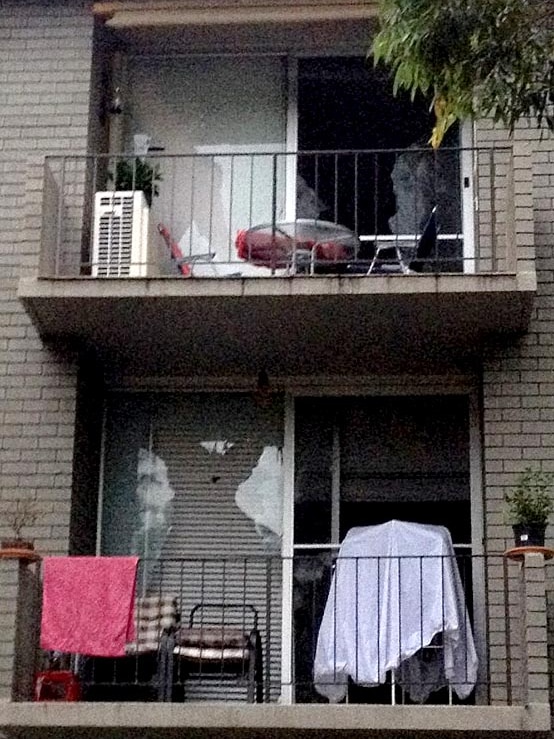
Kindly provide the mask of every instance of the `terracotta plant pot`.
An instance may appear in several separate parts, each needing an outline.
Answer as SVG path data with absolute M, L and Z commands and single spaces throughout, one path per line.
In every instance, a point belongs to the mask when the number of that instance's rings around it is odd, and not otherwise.
M 13 538 L 11 539 L 3 539 L 0 543 L 0 549 L 21 550 L 29 551 L 30 550 L 34 550 L 34 545 L 31 541 L 19 538 Z

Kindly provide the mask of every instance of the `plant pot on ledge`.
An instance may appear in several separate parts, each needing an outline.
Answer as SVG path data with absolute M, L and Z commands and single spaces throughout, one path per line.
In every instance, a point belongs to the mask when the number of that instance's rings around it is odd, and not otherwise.
M 513 524 L 514 540 L 516 547 L 535 546 L 543 547 L 545 543 L 545 538 L 546 524 L 539 525 L 527 524 Z
M 15 501 L 13 508 L 6 513 L 5 518 L 6 523 L 13 533 L 11 536 L 0 541 L 0 558 L 6 558 L 33 561 L 40 559 L 39 555 L 34 550 L 34 545 L 32 541 L 23 537 L 23 533 L 26 528 L 32 526 L 36 521 L 38 513 L 36 503 L 32 498 L 22 497 Z
M 0 549 L 14 549 L 27 551 L 34 550 L 34 545 L 32 541 L 21 538 L 17 538 L 13 538 L 5 539 L 1 540 L 0 545 Z
M 505 497 L 514 533 L 515 547 L 519 549 L 527 547 L 544 547 L 545 541 L 545 531 L 553 506 L 552 492 L 554 485 L 554 475 L 527 467 L 519 476 L 514 490 Z
M 8 539 L 4 539 L 0 541 L 0 559 L 16 559 L 30 561 L 35 561 L 41 558 L 39 556 L 35 551 L 33 542 L 20 538 L 12 538 Z

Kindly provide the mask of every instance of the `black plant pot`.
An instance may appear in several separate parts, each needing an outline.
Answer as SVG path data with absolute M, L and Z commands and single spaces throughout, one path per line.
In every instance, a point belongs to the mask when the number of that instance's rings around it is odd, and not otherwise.
M 545 536 L 546 524 L 536 525 L 517 524 L 513 526 L 516 547 L 535 546 L 544 546 Z

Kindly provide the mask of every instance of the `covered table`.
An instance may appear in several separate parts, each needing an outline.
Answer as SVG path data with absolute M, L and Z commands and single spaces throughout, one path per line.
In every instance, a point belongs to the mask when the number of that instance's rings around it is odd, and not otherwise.
M 317 219 L 298 219 L 294 221 L 259 225 L 238 232 L 236 240 L 237 253 L 240 258 L 257 266 L 275 269 L 296 269 L 300 267 L 312 268 L 317 263 L 344 263 L 352 259 L 358 254 L 360 247 L 359 239 L 351 230 L 339 224 Z
M 468 697 L 476 683 L 478 663 L 461 581 L 449 532 L 442 527 L 393 520 L 382 525 L 350 529 L 340 549 L 319 633 L 314 664 L 314 683 L 317 690 L 332 702 L 339 702 L 346 696 L 348 679 L 366 687 L 384 683 L 389 670 L 397 670 L 397 679 L 414 701 L 422 702 L 434 691 L 449 684 L 461 700 Z

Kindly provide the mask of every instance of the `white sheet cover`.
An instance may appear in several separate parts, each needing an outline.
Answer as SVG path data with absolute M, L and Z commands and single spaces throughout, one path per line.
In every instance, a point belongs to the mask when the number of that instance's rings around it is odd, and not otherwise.
M 382 525 L 350 529 L 341 545 L 319 633 L 314 664 L 314 683 L 317 690 L 332 702 L 340 702 L 346 695 L 349 676 L 357 684 L 369 686 L 385 683 L 387 670 L 396 669 L 398 682 L 402 684 L 412 700 L 422 702 L 435 690 L 450 684 L 460 699 L 467 698 L 476 683 L 478 662 L 460 577 L 449 532 L 442 527 L 393 520 Z M 441 635 L 442 648 L 419 651 L 431 643 L 436 635 Z

